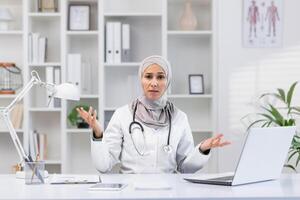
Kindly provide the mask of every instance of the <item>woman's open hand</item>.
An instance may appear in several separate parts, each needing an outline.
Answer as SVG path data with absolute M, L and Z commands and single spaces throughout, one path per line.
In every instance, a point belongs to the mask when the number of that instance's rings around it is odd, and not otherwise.
M 81 107 L 76 109 L 79 114 L 84 121 L 89 124 L 89 125 L 93 130 L 95 132 L 95 136 L 98 138 L 102 137 L 102 130 L 96 118 L 97 118 L 97 114 L 96 110 L 95 110 L 90 106 L 88 113 L 87 111 L 86 111 Z
M 217 134 L 216 136 L 209 138 L 203 141 L 200 147 L 200 150 L 203 152 L 212 148 L 221 147 L 231 144 L 229 141 L 222 141 L 223 134 Z

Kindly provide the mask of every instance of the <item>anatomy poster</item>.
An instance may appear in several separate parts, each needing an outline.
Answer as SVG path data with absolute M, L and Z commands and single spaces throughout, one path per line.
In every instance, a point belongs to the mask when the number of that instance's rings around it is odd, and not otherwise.
M 282 20 L 283 22 L 282 15 L 283 17 L 282 8 L 283 0 L 244 0 L 243 28 L 243 41 L 245 47 L 281 47 L 282 43 Z

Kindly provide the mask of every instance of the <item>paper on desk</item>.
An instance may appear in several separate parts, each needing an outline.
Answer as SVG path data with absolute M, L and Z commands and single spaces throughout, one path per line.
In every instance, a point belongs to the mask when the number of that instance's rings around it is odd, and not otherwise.
M 95 183 L 99 182 L 99 176 L 97 175 L 67 175 L 57 174 L 53 174 L 50 181 L 51 184 L 80 184 L 91 183 Z

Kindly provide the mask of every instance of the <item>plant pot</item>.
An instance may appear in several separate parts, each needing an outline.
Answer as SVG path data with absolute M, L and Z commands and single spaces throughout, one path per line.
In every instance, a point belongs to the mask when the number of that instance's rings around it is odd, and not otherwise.
M 85 122 L 78 122 L 77 124 L 77 128 L 89 128 L 89 124 Z

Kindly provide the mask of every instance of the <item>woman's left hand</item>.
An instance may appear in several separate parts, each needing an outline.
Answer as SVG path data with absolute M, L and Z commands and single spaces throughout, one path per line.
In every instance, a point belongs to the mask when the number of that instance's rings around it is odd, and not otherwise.
M 220 147 L 224 147 L 223 146 L 231 144 L 229 141 L 222 141 L 223 134 L 217 134 L 216 136 L 209 138 L 203 141 L 200 147 L 199 147 L 202 152 L 206 151 L 212 148 Z

